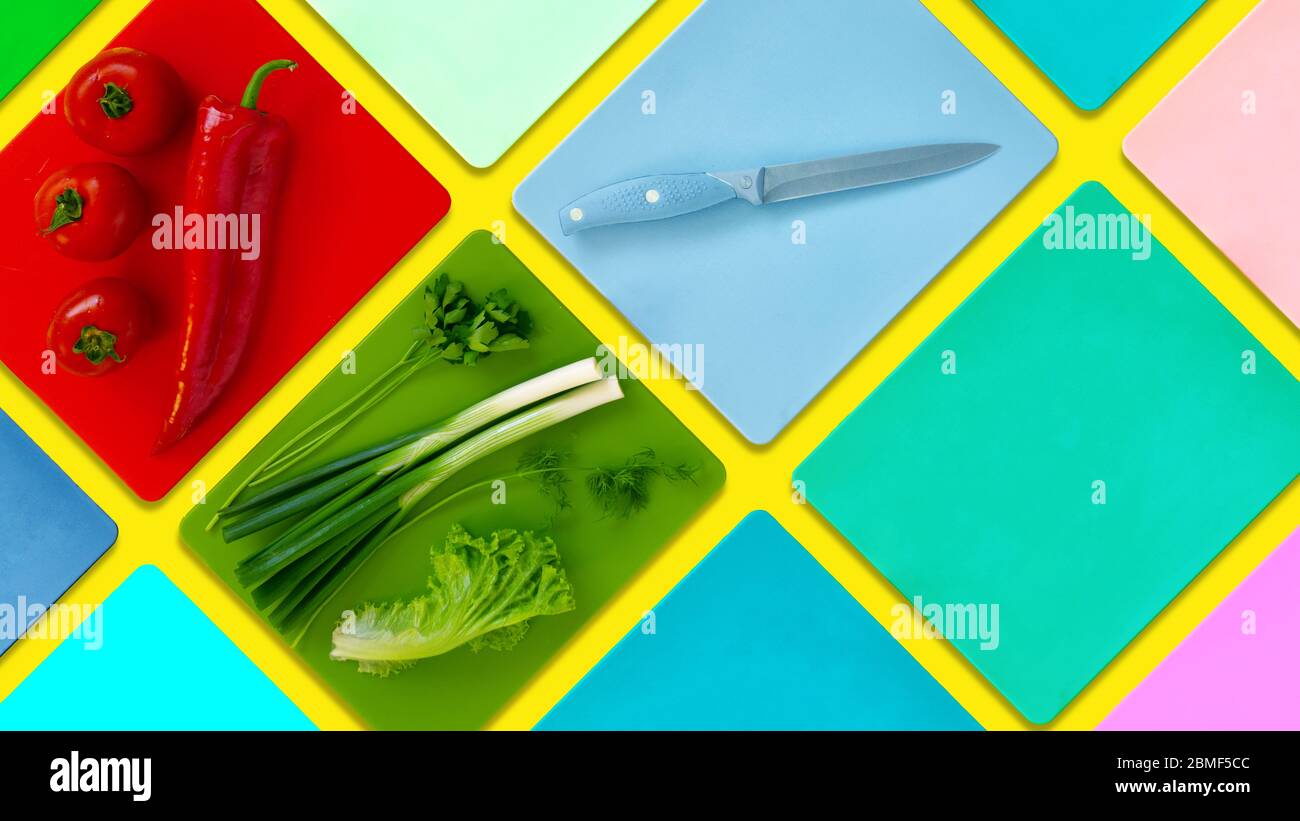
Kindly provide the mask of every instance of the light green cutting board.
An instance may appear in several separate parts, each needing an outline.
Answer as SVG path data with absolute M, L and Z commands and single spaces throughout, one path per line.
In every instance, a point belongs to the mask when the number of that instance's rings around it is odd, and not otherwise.
M 477 728 L 494 715 L 723 484 L 723 465 L 640 384 L 624 380 L 625 398 L 535 435 L 467 468 L 447 483 L 445 492 L 511 472 L 521 452 L 542 444 L 570 451 L 574 465 L 619 462 L 641 447 L 651 447 L 663 458 L 699 466 L 696 484 L 654 484 L 650 507 L 631 520 L 602 519 L 575 481 L 572 510 L 559 514 L 551 530 L 577 598 L 578 609 L 566 614 L 535 619 L 526 637 L 513 650 L 472 652 L 463 647 L 384 680 L 358 672 L 355 664 L 329 660 L 330 634 L 341 611 L 372 601 L 408 598 L 423 593 L 429 573 L 429 548 L 457 521 L 477 536 L 498 528 L 539 529 L 550 519 L 554 508 L 526 483 L 510 482 L 505 505 L 491 505 L 488 491 L 454 502 L 382 548 L 326 607 L 297 648 L 303 660 L 371 726 L 383 729 Z M 597 353 L 598 342 L 503 245 L 495 244 L 489 232 L 474 232 L 432 273 L 429 282 L 442 271 L 463 282 L 477 299 L 502 286 L 532 314 L 537 325 L 529 350 L 495 355 L 476 367 L 435 366 L 408 382 L 316 458 L 314 464 L 418 428 L 534 375 Z M 390 366 L 411 343 L 411 329 L 422 321 L 422 284 L 356 347 L 356 375 L 336 369 L 183 520 L 181 537 L 233 589 L 248 600 L 232 574 L 235 563 L 270 540 L 262 533 L 228 546 L 203 526 L 250 470 L 291 437 Z
M 308 0 L 316 10 L 467 162 L 477 167 L 491 166 L 652 4 L 654 0 L 383 0 Z
M 1046 248 L 1041 227 L 831 434 L 796 472 L 811 503 L 909 599 L 942 606 L 972 604 L 998 614 L 997 647 L 959 638 L 956 646 L 1029 720 L 1051 721 L 1300 471 L 1300 383 L 1162 247 L 1154 243 L 1148 260 L 1133 259 L 1133 251 Z M 1087 183 L 1066 200 L 1076 215 L 1121 215 L 1127 210 L 1099 183 Z
M 98 4 L 99 0 L 5 0 L 3 9 L 0 13 L 0 99 L 4 98 Z

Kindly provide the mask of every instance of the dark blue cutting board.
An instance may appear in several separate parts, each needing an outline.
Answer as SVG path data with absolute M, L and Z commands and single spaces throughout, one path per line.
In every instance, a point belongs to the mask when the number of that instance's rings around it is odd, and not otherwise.
M 116 541 L 117 525 L 66 476 L 7 415 L 0 411 L 0 607 L 9 610 L 10 619 L 0 619 L 0 655 L 16 641 L 8 625 L 32 625 L 28 619 L 34 605 L 47 609 Z

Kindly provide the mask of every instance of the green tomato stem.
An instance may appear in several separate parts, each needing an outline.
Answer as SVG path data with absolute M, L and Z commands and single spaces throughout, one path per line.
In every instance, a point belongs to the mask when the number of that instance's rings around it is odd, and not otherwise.
M 93 325 L 83 326 L 78 340 L 73 346 L 72 351 L 85 357 L 88 362 L 97 366 L 110 358 L 116 362 L 121 363 L 125 361 L 124 357 L 116 350 L 117 336 L 110 332 L 100 329 Z
M 104 94 L 98 101 L 103 112 L 109 119 L 119 119 L 133 110 L 133 100 L 124 88 L 112 82 L 107 82 L 104 87 Z
M 84 209 L 84 201 L 79 193 L 73 188 L 69 187 L 63 190 L 55 199 L 56 207 L 52 215 L 51 224 L 42 232 L 47 235 L 66 225 L 79 220 L 83 217 Z

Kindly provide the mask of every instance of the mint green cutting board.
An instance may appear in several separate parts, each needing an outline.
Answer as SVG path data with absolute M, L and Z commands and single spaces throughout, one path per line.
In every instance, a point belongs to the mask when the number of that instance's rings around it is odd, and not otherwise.
M 357 672 L 355 664 L 329 660 L 330 634 L 340 613 L 369 601 L 409 598 L 423 593 L 429 573 L 429 548 L 457 521 L 477 536 L 503 527 L 541 530 L 554 510 L 528 483 L 510 482 L 505 505 L 492 505 L 487 491 L 450 504 L 381 549 L 327 606 L 296 648 L 303 660 L 367 723 L 377 729 L 464 729 L 482 727 L 723 484 L 724 468 L 641 384 L 624 380 L 625 398 L 535 435 L 463 470 L 445 485 L 445 496 L 466 485 L 512 472 L 521 452 L 543 444 L 569 451 L 574 465 L 620 462 L 641 447 L 652 447 L 662 458 L 685 461 L 701 468 L 695 484 L 654 484 L 650 507 L 631 520 L 602 519 L 576 481 L 572 493 L 574 507 L 555 518 L 552 531 L 577 599 L 577 609 L 566 614 L 535 619 L 526 637 L 511 652 L 455 650 L 384 680 Z M 502 286 L 531 312 L 537 325 L 530 350 L 492 356 L 474 368 L 435 366 L 412 379 L 313 460 L 313 465 L 418 428 L 532 376 L 597 353 L 598 342 L 507 249 L 482 230 L 472 234 L 431 274 L 429 282 L 443 271 L 462 281 L 477 299 Z M 422 284 L 356 347 L 356 375 L 334 370 L 182 522 L 181 537 L 219 576 L 247 601 L 233 574 L 234 563 L 270 540 L 262 533 L 229 545 L 203 527 L 237 484 L 281 444 L 389 367 L 406 349 L 423 312 Z
M 1051 721 L 1300 471 L 1300 383 L 1154 239 L 1149 260 L 1135 260 L 1131 251 L 1046 248 L 1041 227 L 866 399 L 796 471 L 810 501 L 909 600 L 920 595 L 923 604 L 998 606 L 1000 638 L 995 648 L 981 649 L 979 640 L 956 639 L 957 648 L 1033 723 Z M 1079 214 L 1118 214 L 1126 211 L 1099 183 L 1086 183 L 1065 203 Z
M 97 4 L 99 0 L 7 0 L 4 10 L 0 14 L 0 99 L 2 99 L 72 31 Z
M 651 0 L 383 0 L 307 0 L 320 15 L 472 166 L 489 167 L 652 5 Z

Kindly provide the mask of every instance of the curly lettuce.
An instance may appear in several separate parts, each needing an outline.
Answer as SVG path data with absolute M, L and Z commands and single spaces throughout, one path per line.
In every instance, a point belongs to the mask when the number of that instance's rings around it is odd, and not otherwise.
M 530 618 L 567 612 L 576 608 L 573 590 L 559 562 L 560 556 L 553 540 L 506 528 L 476 539 L 458 524 L 448 532 L 444 544 L 431 549 L 433 572 L 429 579 L 427 593 L 407 602 L 368 604 L 356 612 L 346 612 L 333 633 L 331 659 L 358 661 L 360 671 L 385 677 L 422 659 L 441 655 L 467 643 L 476 652 L 482 649 L 510 650 L 526 635 Z

